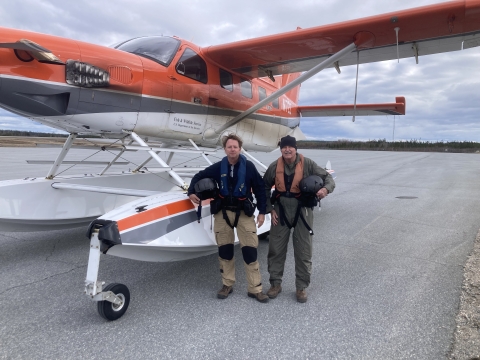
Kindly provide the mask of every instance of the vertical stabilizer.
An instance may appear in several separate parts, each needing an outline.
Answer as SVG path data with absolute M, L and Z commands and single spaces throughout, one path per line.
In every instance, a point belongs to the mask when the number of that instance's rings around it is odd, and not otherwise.
M 288 84 L 299 77 L 302 74 L 299 72 L 297 73 L 283 74 L 281 78 L 282 87 L 286 86 Z M 286 95 L 288 98 L 296 104 L 298 104 L 299 94 L 301 85 L 298 85 L 298 86 L 287 92 Z

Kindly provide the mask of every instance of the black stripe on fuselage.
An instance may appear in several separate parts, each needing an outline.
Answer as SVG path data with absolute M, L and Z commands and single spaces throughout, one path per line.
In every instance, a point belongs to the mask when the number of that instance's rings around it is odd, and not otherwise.
M 241 111 L 172 100 L 158 97 L 144 96 L 131 93 L 94 89 L 79 88 L 68 85 L 63 85 L 51 82 L 1 76 L 0 105 L 13 112 L 26 116 L 59 116 L 98 113 L 133 112 L 170 113 L 192 114 L 197 115 L 234 117 Z M 291 128 L 298 126 L 300 121 L 298 117 L 290 118 L 256 113 L 249 115 L 249 119 L 282 125 Z

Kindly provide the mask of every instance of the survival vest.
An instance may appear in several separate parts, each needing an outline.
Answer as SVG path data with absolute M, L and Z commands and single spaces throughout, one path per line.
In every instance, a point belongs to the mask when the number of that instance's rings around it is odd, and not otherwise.
M 222 160 L 220 169 L 221 173 L 220 178 L 220 192 L 219 197 L 221 200 L 221 208 L 224 220 L 232 228 L 237 226 L 241 210 L 243 210 L 247 216 L 252 216 L 255 210 L 255 206 L 248 197 L 246 185 L 245 186 L 246 178 L 246 169 L 247 161 L 244 155 L 240 154 L 239 161 L 240 162 L 237 174 L 237 179 L 235 185 L 229 180 L 231 167 L 226 156 Z M 232 225 L 225 210 L 235 211 L 236 214 L 235 219 Z
M 316 204 L 310 198 L 316 201 L 316 196 L 306 196 L 306 194 L 302 194 L 300 184 L 303 178 L 304 162 L 304 156 L 298 153 L 299 161 L 296 165 L 294 173 L 289 176 L 285 174 L 285 166 L 283 157 L 280 157 L 277 162 L 275 181 L 275 190 L 272 195 L 271 202 L 273 206 L 278 198 L 282 196 L 292 198 L 297 198 L 298 204 L 293 223 L 291 225 L 286 217 L 284 208 L 280 201 L 278 201 L 279 213 L 280 222 L 282 226 L 286 226 L 290 229 L 296 226 L 299 218 L 300 218 L 311 235 L 314 235 L 313 231 L 306 221 L 301 211 L 301 207 L 314 207 Z M 309 201 L 304 201 L 309 197 Z
M 303 155 L 299 154 L 299 161 L 296 165 L 294 174 L 293 175 L 293 179 L 289 179 L 289 178 L 285 173 L 285 164 L 282 156 L 277 161 L 275 181 L 275 187 L 276 191 L 281 195 L 278 196 L 289 196 L 289 192 L 290 193 L 297 195 L 301 193 L 299 184 L 303 177 L 304 161 Z
M 237 182 L 233 188 L 234 189 L 230 189 L 228 179 L 229 175 L 230 165 L 227 157 L 223 157 L 221 164 L 221 173 L 220 177 L 221 181 L 220 188 L 220 194 L 224 197 L 228 196 L 232 196 L 236 198 L 244 198 L 246 195 L 245 179 L 246 177 L 246 157 L 240 153 L 239 162 L 240 162 L 238 171 L 237 176 Z

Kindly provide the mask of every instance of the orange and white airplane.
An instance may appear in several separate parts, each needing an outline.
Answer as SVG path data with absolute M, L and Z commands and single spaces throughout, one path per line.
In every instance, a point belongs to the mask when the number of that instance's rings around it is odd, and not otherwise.
M 133 38 L 110 48 L 48 35 L 0 27 L 0 107 L 70 134 L 46 178 L 30 178 L 0 182 L 0 228 L 6 231 L 33 231 L 82 225 L 92 221 L 88 233 L 91 243 L 86 290 L 87 295 L 99 302 L 99 313 L 110 321 L 122 316 L 129 304 L 128 288 L 119 284 L 104 287 L 97 279 L 100 253 L 147 261 L 168 261 L 188 259 L 217 252 L 208 206 L 203 209 L 203 222 L 198 225 L 194 207 L 183 192 L 187 179 L 200 168 L 176 169 L 168 164 L 176 152 L 187 152 L 205 155 L 217 147 L 223 134 L 234 132 L 244 139 L 245 155 L 263 167 L 247 150 L 269 151 L 277 147 L 278 140 L 288 134 L 303 139 L 299 126 L 301 117 L 405 114 L 405 98 L 397 97 L 393 103 L 316 106 L 298 106 L 300 84 L 325 68 L 334 67 L 339 73 L 342 67 L 380 61 L 411 57 L 417 60 L 420 56 L 465 49 L 480 45 L 480 0 L 457 0 L 355 20 L 203 48 L 176 37 L 152 36 Z M 99 174 L 60 177 L 56 175 L 75 137 L 84 134 L 96 134 L 108 139 L 121 139 L 124 146 Z M 106 172 L 125 150 L 145 151 L 148 159 L 133 171 L 118 173 Z M 160 163 L 158 168 L 145 168 L 146 162 L 152 159 Z M 159 151 L 170 153 L 167 162 L 158 156 Z M 268 232 L 267 220 L 258 233 Z

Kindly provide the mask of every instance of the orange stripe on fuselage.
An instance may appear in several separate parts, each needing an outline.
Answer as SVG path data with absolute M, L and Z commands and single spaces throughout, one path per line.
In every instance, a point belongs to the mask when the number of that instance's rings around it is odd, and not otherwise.
M 145 211 L 117 221 L 118 228 L 120 232 L 152 221 L 158 220 L 162 218 L 180 213 L 185 211 L 194 209 L 195 207 L 189 199 L 183 200 L 167 204 Z

